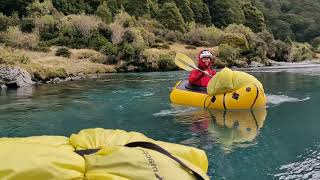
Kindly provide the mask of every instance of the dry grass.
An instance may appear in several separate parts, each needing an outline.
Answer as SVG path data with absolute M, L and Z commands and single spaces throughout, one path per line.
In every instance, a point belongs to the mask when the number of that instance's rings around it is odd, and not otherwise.
M 72 54 L 71 58 L 58 57 L 54 55 L 56 48 L 51 48 L 52 51 L 49 53 L 36 52 L 24 50 L 14 50 L 14 53 L 18 55 L 20 54 L 28 57 L 30 61 L 25 64 L 19 63 L 15 63 L 25 69 L 32 74 L 36 75 L 39 79 L 49 79 L 55 77 L 63 77 L 71 75 L 81 75 L 88 74 L 103 73 L 116 72 L 114 66 L 107 65 L 96 63 L 91 62 L 88 58 L 79 59 L 84 52 L 89 52 L 93 54 L 95 52 L 92 50 L 72 50 Z

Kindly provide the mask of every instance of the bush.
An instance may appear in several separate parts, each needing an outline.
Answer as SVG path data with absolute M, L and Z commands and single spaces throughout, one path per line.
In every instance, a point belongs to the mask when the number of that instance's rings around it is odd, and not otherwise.
M 311 45 L 316 49 L 320 49 L 320 36 L 319 36 L 315 38 L 311 41 Z
M 176 70 L 177 68 L 177 67 L 174 62 L 174 56 L 173 56 L 170 54 L 160 54 L 159 57 L 158 65 L 159 69 L 163 71 L 168 70 Z
M 4 49 L 0 49 L 0 64 L 13 65 L 18 63 L 27 64 L 31 61 L 30 60 L 29 57 L 23 54 L 22 55 L 18 54 L 17 54 L 11 50 Z
M 234 65 L 234 62 L 238 59 L 240 54 L 238 49 L 235 48 L 227 44 L 220 44 L 219 47 L 219 58 L 223 61 L 227 62 L 229 66 L 230 65 Z
M 35 27 L 35 25 L 33 19 L 29 18 L 24 18 L 21 20 L 20 27 L 20 28 L 22 32 L 31 33 L 32 31 Z
M 176 42 L 177 41 L 177 37 L 174 31 L 170 31 L 166 34 L 165 39 L 168 41 Z
M 68 58 L 71 56 L 71 51 L 66 47 L 59 47 L 56 51 L 55 55 L 58 56 L 60 56 Z
M 92 16 L 82 15 L 70 15 L 63 18 L 62 18 L 60 23 L 58 27 L 59 27 L 60 31 L 69 31 L 79 34 L 83 37 L 89 38 L 92 36 L 93 32 L 98 31 L 99 26 L 103 25 L 104 24 L 101 19 L 96 16 L 90 15 Z
M 202 46 L 202 42 L 205 41 L 209 43 L 208 45 L 213 46 L 219 45 L 221 42 L 222 41 L 224 32 L 219 29 L 214 27 L 215 26 L 209 27 L 198 27 L 192 26 L 191 25 L 190 30 L 185 36 L 185 42 L 196 46 Z
M 223 44 L 227 44 L 235 48 L 238 48 L 242 50 L 240 51 L 247 51 L 249 49 L 248 44 L 248 42 L 245 36 L 246 35 L 244 35 L 240 33 L 226 33 L 223 37 Z
M 312 49 L 312 46 L 310 44 L 306 43 L 294 43 L 290 54 L 291 57 L 293 62 L 299 62 L 305 60 L 312 59 L 314 56 L 314 52 L 310 49 Z
M 32 50 L 38 46 L 39 42 L 39 38 L 37 34 L 33 33 L 22 33 L 18 27 L 9 27 L 5 34 L 4 32 L 5 42 L 6 44 L 13 47 L 27 49 Z
M 7 29 L 11 24 L 11 20 L 10 18 L 6 16 L 1 13 L 0 14 L 0 32 L 2 31 L 6 31 Z

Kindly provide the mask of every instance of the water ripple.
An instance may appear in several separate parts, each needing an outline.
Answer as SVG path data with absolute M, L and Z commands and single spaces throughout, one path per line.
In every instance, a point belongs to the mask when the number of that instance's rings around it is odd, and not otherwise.
M 310 97 L 308 97 L 301 99 L 293 97 L 291 97 L 284 95 L 268 95 L 267 93 L 267 100 L 268 104 L 278 105 L 286 102 L 299 102 L 306 101 L 310 99 Z
M 300 155 L 299 158 L 305 158 L 301 160 L 293 163 L 292 163 L 285 165 L 283 165 L 278 169 L 283 172 L 274 175 L 274 177 L 276 177 L 282 180 L 301 179 L 316 180 L 320 179 L 320 151 L 318 150 L 308 150 L 304 155 Z M 320 148 L 318 145 L 317 149 L 319 149 Z

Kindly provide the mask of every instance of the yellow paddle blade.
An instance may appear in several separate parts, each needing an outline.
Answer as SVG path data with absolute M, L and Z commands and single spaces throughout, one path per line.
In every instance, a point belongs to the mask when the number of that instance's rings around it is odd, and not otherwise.
M 186 55 L 181 53 L 177 53 L 175 59 L 175 61 L 174 61 L 176 65 L 182 69 L 187 70 L 185 71 L 190 71 L 194 69 L 198 69 L 196 65 L 193 60 Z

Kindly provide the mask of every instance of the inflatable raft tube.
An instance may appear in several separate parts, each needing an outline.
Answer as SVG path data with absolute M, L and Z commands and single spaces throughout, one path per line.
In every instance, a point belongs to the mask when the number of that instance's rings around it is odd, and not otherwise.
M 0 179 L 13 180 L 56 179 L 95 179 L 122 180 L 137 179 L 142 180 L 157 179 L 176 180 L 174 179 L 199 180 L 210 180 L 206 174 L 208 169 L 208 160 L 204 151 L 199 149 L 182 145 L 153 140 L 137 132 L 128 132 L 121 130 L 115 130 L 96 128 L 83 130 L 76 134 L 72 134 L 70 138 L 61 136 L 39 136 L 20 138 L 0 138 L 0 175 Z
M 248 84 L 232 92 L 218 95 L 216 96 L 211 96 L 207 94 L 206 89 L 196 90 L 188 88 L 188 80 L 180 81 L 175 85 L 170 95 L 170 99 L 172 103 L 183 105 L 193 106 L 214 109 L 221 109 L 225 110 L 236 109 L 250 109 L 262 107 L 266 107 L 266 96 L 263 90 L 253 84 Z

